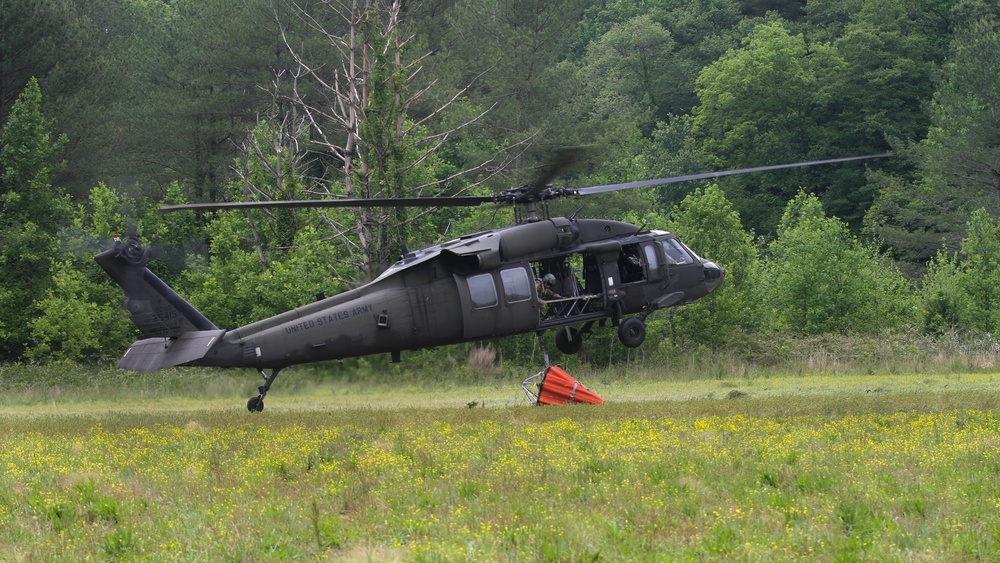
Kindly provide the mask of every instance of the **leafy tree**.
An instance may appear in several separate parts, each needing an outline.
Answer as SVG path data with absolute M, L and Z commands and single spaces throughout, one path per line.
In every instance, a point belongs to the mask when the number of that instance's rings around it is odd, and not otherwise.
M 888 252 L 906 269 L 909 277 L 915 278 L 923 274 L 928 264 L 942 248 L 952 252 L 957 250 L 965 228 L 966 217 L 961 210 L 966 206 L 960 194 L 943 190 L 926 181 L 909 181 L 906 177 L 882 171 L 869 175 L 869 183 L 878 188 L 879 194 L 865 216 L 865 230 L 887 248 Z
M 107 361 L 120 355 L 138 335 L 122 305 L 121 292 L 93 262 L 92 257 L 87 256 L 89 263 L 82 257 L 57 262 L 52 269 L 52 285 L 36 304 L 38 314 L 29 324 L 31 348 L 26 351 L 25 357 L 32 361 L 49 361 L 56 360 L 77 363 L 93 363 Z
M 714 261 L 725 269 L 726 277 L 723 285 L 710 296 L 678 309 L 671 309 L 671 325 L 674 336 L 684 340 L 719 346 L 728 343 L 741 327 L 750 328 L 752 324 L 751 317 L 750 297 L 756 271 L 757 254 L 750 235 L 743 229 L 739 215 L 718 186 L 713 185 L 703 189 L 697 189 L 673 209 L 667 227 L 700 255 Z
M 812 159 L 827 133 L 820 122 L 832 102 L 829 77 L 843 71 L 846 65 L 831 46 L 824 44 L 808 45 L 802 35 L 792 36 L 781 21 L 771 20 L 756 26 L 741 48 L 731 51 L 703 70 L 697 81 L 697 92 L 700 103 L 694 110 L 693 135 L 708 164 L 726 168 L 739 168 Z M 814 172 L 804 168 L 785 171 L 736 177 L 724 183 L 728 196 L 754 230 L 765 234 L 772 232 L 778 221 L 778 209 L 803 185 L 810 185 L 818 191 L 826 187 L 809 181 Z
M 665 71 L 670 68 L 674 43 L 670 33 L 648 15 L 641 15 L 613 27 L 599 39 L 590 43 L 582 71 L 586 76 L 584 82 L 592 89 L 597 113 L 603 115 L 619 113 L 624 106 L 646 115 L 645 130 L 651 129 L 650 119 L 667 117 L 657 114 L 662 102 L 660 96 L 671 89 L 672 75 Z
M 50 181 L 55 169 L 62 163 L 56 160 L 66 139 L 55 135 L 53 124 L 42 113 L 42 94 L 37 80 L 30 80 L 15 105 L 8 120 L 0 134 L 0 164 L 2 168 L 0 179 L 0 211 L 8 224 L 21 223 L 34 220 L 43 228 L 55 229 L 64 215 L 51 211 L 65 211 L 61 209 L 53 209 L 53 204 L 61 202 L 61 198 L 52 199 Z
M 740 0 L 740 12 L 749 16 L 764 16 L 770 12 L 775 12 L 781 15 L 782 18 L 789 20 L 795 20 L 802 17 L 804 8 L 808 4 L 803 0 Z
M 801 29 L 810 36 L 813 40 L 829 42 L 843 35 L 846 27 L 862 9 L 867 0 L 813 0 L 806 3 L 804 8 L 805 20 Z
M 919 307 L 919 320 L 924 331 L 933 334 L 941 334 L 962 328 L 962 312 L 968 310 L 967 296 L 962 290 L 958 266 L 955 253 L 942 250 L 929 262 L 927 273 L 921 279 L 918 299 Z
M 30 321 L 37 313 L 37 302 L 51 285 L 51 268 L 57 254 L 57 234 L 69 217 L 70 209 L 68 201 L 62 191 L 51 184 L 52 175 L 59 164 L 57 156 L 65 139 L 54 135 L 52 124 L 41 114 L 42 96 L 37 80 L 31 79 L 14 105 L 0 135 L 0 304 L 0 358 L 15 360 L 21 357 L 27 345 Z
M 222 211 L 208 222 L 204 232 L 210 240 L 208 256 L 192 257 L 190 266 L 181 274 L 180 285 L 186 289 L 192 303 L 219 326 L 236 327 L 303 305 L 320 293 L 332 295 L 346 289 L 345 284 L 357 282 L 356 271 L 350 267 L 348 247 L 354 242 L 336 238 L 329 232 L 342 233 L 340 225 L 350 222 L 351 212 L 340 210 L 329 212 L 312 209 Z M 304 199 L 307 187 L 300 174 L 299 156 L 294 149 L 300 130 L 263 122 L 250 132 L 242 148 L 243 154 L 234 164 L 241 175 L 227 186 L 229 198 L 251 200 Z
M 860 30 L 867 28 L 866 32 L 884 32 L 894 36 L 887 38 L 887 44 L 895 44 L 896 54 L 906 56 L 919 52 L 919 59 L 940 61 L 944 57 L 947 46 L 950 20 L 949 9 L 965 0 L 914 0 L 907 2 L 896 0 L 812 0 L 805 5 L 806 20 L 795 26 L 815 41 L 833 42 L 851 33 L 851 29 Z M 899 43 L 899 37 L 904 37 L 903 43 Z
M 614 0 L 595 4 L 585 9 L 578 36 L 579 45 L 572 48 L 570 60 L 593 58 L 592 50 L 606 51 L 599 43 L 620 43 L 623 39 L 614 37 L 633 27 L 646 28 L 645 20 L 657 25 L 670 36 L 669 59 L 661 59 L 660 65 L 651 65 L 651 69 L 657 76 L 658 87 L 652 98 L 656 100 L 655 114 L 660 120 L 669 114 L 688 113 L 697 100 L 694 94 L 695 79 L 700 69 L 715 60 L 729 49 L 738 45 L 741 32 L 738 26 L 741 20 L 737 3 L 732 0 L 701 0 L 679 3 L 668 0 L 631 1 Z M 629 52 L 624 57 L 636 59 L 638 54 Z M 648 45 L 648 41 L 638 36 L 634 39 Z
M 79 87 L 79 82 L 87 77 L 87 64 L 92 53 L 86 51 L 86 31 L 73 3 L 54 0 L 0 0 L 0 28 L 3 32 L 0 36 L 0 75 L 3 79 L 0 83 L 0 124 L 5 120 L 23 90 L 33 78 L 45 87 L 47 96 L 66 95 Z
M 815 195 L 800 192 L 787 206 L 777 232 L 777 238 L 769 245 L 767 258 L 762 262 L 760 292 L 757 302 L 764 307 L 763 315 L 772 329 L 803 335 L 830 333 L 874 333 L 903 327 L 909 318 L 909 290 L 898 270 L 863 246 L 851 236 L 845 224 L 836 218 L 827 217 L 819 200 Z
M 171 46 L 166 97 L 160 97 L 158 111 L 174 116 L 171 122 L 183 142 L 175 156 L 175 165 L 182 166 L 187 182 L 194 188 L 196 197 L 215 199 L 216 190 L 227 183 L 231 161 L 236 153 L 235 149 L 245 130 L 254 126 L 258 117 L 273 101 L 273 84 L 279 77 L 290 74 L 296 65 L 285 44 L 285 34 L 298 38 L 300 27 L 283 3 L 270 0 L 187 0 L 175 4 L 176 20 L 170 30 Z M 316 41 L 302 40 L 311 49 Z
M 824 151 L 832 155 L 854 155 L 886 152 L 892 139 L 895 143 L 912 142 L 924 137 L 930 122 L 929 114 L 919 105 L 930 99 L 934 89 L 933 78 L 934 67 L 943 59 L 944 49 L 940 38 L 947 35 L 947 19 L 940 0 L 925 0 L 918 2 L 896 0 L 864 3 L 856 7 L 852 2 L 844 3 L 856 10 L 847 20 L 847 26 L 832 43 L 848 66 L 842 74 L 830 76 L 834 110 L 821 119 L 831 134 L 821 140 Z M 824 203 L 830 213 L 846 221 L 853 227 L 860 226 L 864 214 L 876 195 L 871 186 L 864 186 L 863 169 L 858 166 L 839 166 L 823 169 L 824 176 L 833 180 L 823 196 Z M 904 163 L 897 160 L 869 161 L 867 167 L 888 167 L 897 171 L 905 169 Z
M 1000 327 L 1000 222 L 983 208 L 973 213 L 969 223 L 967 236 L 962 242 L 959 258 L 959 263 L 962 273 L 961 279 L 963 292 L 968 296 L 968 307 L 963 316 L 968 326 L 985 332 L 995 333 Z
M 689 108 L 693 98 L 694 68 L 701 68 L 696 59 L 719 47 L 711 38 L 694 38 L 695 31 L 721 24 L 709 18 L 717 16 L 726 22 L 724 2 L 699 2 L 707 14 L 695 14 L 696 7 L 658 5 L 647 13 L 610 26 L 608 31 L 589 45 L 585 57 L 577 62 L 559 64 L 560 71 L 571 69 L 572 76 L 555 82 L 574 85 L 561 105 L 565 119 L 554 127 L 570 139 L 597 147 L 599 156 L 577 167 L 579 173 L 573 180 L 574 185 L 594 185 L 677 175 L 704 170 L 690 141 L 691 119 L 686 115 L 672 115 L 670 111 Z M 579 203 L 585 216 L 613 217 L 652 205 L 668 210 L 698 184 L 678 184 L 640 192 L 616 193 L 587 199 Z M 678 29 L 685 43 L 677 42 L 661 21 Z M 572 112 L 585 115 L 585 119 L 574 118 Z
M 102 108 L 110 121 L 97 131 L 107 131 L 112 138 L 95 149 L 107 163 L 100 168 L 101 180 L 139 192 L 149 190 L 150 196 L 163 197 L 156 189 L 178 180 L 197 201 L 213 200 L 230 176 L 229 166 L 244 132 L 271 102 L 270 87 L 276 74 L 287 74 L 292 62 L 283 43 L 276 15 L 284 13 L 283 4 L 266 0 L 150 1 L 105 0 L 89 4 L 106 44 L 100 87 L 90 93 L 92 105 Z M 299 29 L 286 21 L 285 31 L 294 35 Z M 118 9 L 95 8 L 118 2 Z
M 741 19 L 737 3 L 733 0 L 695 0 L 690 2 L 666 3 L 665 10 L 657 19 L 671 34 L 675 44 L 675 54 L 672 66 L 666 70 L 672 83 L 668 90 L 660 96 L 663 101 L 659 115 L 666 113 L 677 115 L 688 114 L 697 103 L 695 83 L 701 69 L 717 60 L 729 50 L 738 47 L 740 41 L 749 30 L 748 20 Z
M 942 179 L 961 191 L 969 192 L 971 197 L 980 194 L 992 198 L 992 208 L 997 209 L 1000 204 L 1000 75 L 1000 19 L 977 20 L 955 36 L 949 62 L 945 68 L 947 80 L 938 91 L 932 106 L 934 125 L 922 146 L 924 150 L 923 167 L 926 175 Z
M 140 55 L 134 49 L 134 37 L 145 31 L 135 23 L 140 4 L 131 0 L 76 0 L 71 2 L 61 1 L 62 6 L 75 6 L 74 20 L 67 23 L 69 29 L 60 31 L 56 39 L 59 55 L 58 71 L 46 75 L 40 82 L 46 94 L 45 112 L 58 123 L 58 129 L 69 137 L 65 147 L 66 165 L 57 172 L 54 182 L 65 188 L 75 201 L 84 201 L 89 189 L 99 182 L 128 175 L 131 182 L 135 182 L 144 158 L 126 152 L 129 120 L 148 106 L 149 98 L 143 98 L 135 105 L 125 103 L 138 86 L 135 75 L 140 67 L 136 62 Z
M 950 22 L 952 30 L 956 30 L 965 29 L 975 22 L 981 21 L 995 20 L 1000 14 L 1000 6 L 990 0 L 959 0 L 951 2 L 947 2 L 946 6 L 950 6 Z M 947 41 L 943 37 L 942 41 Z
M 666 123 L 690 111 L 695 104 L 695 79 L 701 68 L 738 43 L 739 31 L 736 27 L 739 17 L 735 3 L 729 0 L 701 0 L 680 4 L 662 1 L 640 2 L 607 2 L 587 9 L 585 19 L 581 24 L 581 35 L 589 38 L 587 45 L 580 48 L 582 55 L 560 63 L 548 81 L 559 86 L 556 104 L 558 121 L 549 125 L 559 138 L 580 139 L 574 142 L 596 144 L 606 150 L 614 150 L 633 128 L 649 139 L 658 123 Z M 634 155 L 639 147 L 629 147 Z M 648 145 L 643 152 L 649 154 Z
M 154 202 L 131 199 L 102 183 L 93 188 L 87 201 L 75 207 L 71 218 L 59 230 L 59 257 L 52 266 L 52 283 L 36 302 L 37 314 L 30 322 L 30 347 L 25 358 L 35 361 L 66 361 L 80 363 L 103 362 L 117 357 L 139 334 L 122 305 L 123 292 L 93 260 L 94 254 L 108 248 L 115 234 L 135 233 L 142 237 L 151 254 L 150 267 L 160 277 L 175 285 L 182 280 L 180 272 L 185 268 L 184 250 L 198 232 L 192 212 L 165 214 L 157 212 Z M 178 185 L 167 187 L 166 203 L 183 203 Z M 178 288 L 183 295 L 186 288 Z
M 498 0 L 458 0 L 446 17 L 449 30 L 440 54 L 449 63 L 446 75 L 453 85 L 473 84 L 468 93 L 472 101 L 492 110 L 481 122 L 498 146 L 511 146 L 534 136 L 537 144 L 540 132 L 552 125 L 548 109 L 554 107 L 571 92 L 572 85 L 556 81 L 549 71 L 562 57 L 573 39 L 574 26 L 566 22 L 578 22 L 586 3 L 581 0 L 557 0 L 553 1 L 519 0 L 514 2 Z M 565 138 L 555 138 L 552 142 L 558 145 L 565 144 Z
M 192 304 L 219 326 L 231 328 L 241 326 L 303 305 L 315 300 L 318 294 L 332 295 L 347 288 L 334 281 L 345 274 L 338 267 L 339 261 L 321 232 L 309 224 L 297 232 L 290 249 L 270 253 L 266 269 L 262 269 L 259 256 L 250 241 L 246 218 L 242 212 L 229 211 L 221 213 L 207 227 L 211 240 L 209 261 L 194 264 L 185 271 L 182 284 L 187 290 Z
M 949 330 L 959 330 L 995 333 L 1000 327 L 1000 246 L 1000 222 L 983 208 L 973 212 L 967 227 L 967 236 L 962 240 L 958 251 L 953 252 L 942 249 L 930 263 L 927 275 L 923 278 L 920 292 L 921 314 L 924 331 L 939 333 Z
M 898 151 L 912 161 L 920 173 L 915 180 L 884 175 L 872 177 L 880 193 L 866 219 L 867 226 L 888 245 L 896 249 L 899 258 L 916 263 L 926 262 L 943 241 L 952 249 L 956 248 L 973 210 L 983 207 L 996 213 L 1000 208 L 1000 176 L 997 165 L 1000 158 L 1000 29 L 995 18 L 975 21 L 955 35 L 948 62 L 945 66 L 945 80 L 938 89 L 931 104 L 932 124 L 925 139 L 916 144 L 900 146 Z
M 570 58 L 575 59 L 582 57 L 590 44 L 598 40 L 613 27 L 639 16 L 661 12 L 667 3 L 661 0 L 611 0 L 593 4 L 583 7 L 582 14 L 573 41 L 569 50 Z

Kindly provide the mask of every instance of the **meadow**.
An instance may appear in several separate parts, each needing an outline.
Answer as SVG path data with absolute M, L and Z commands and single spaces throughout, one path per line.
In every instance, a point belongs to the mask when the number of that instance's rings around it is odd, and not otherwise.
M 0 407 L 0 561 L 160 560 L 235 561 L 306 559 L 347 561 L 818 560 L 997 560 L 1000 556 L 1000 382 L 993 368 L 935 374 L 811 374 L 678 380 L 626 379 L 602 372 L 586 373 L 580 380 L 607 400 L 603 405 L 531 407 L 513 380 L 461 385 L 435 381 L 369 384 L 293 371 L 271 392 L 264 413 L 250 414 L 243 407 L 256 380 L 242 374 L 185 369 L 145 376 L 114 371 L 45 381 L 45 370 L 13 366 L 0 368 L 0 380 L 10 387 Z

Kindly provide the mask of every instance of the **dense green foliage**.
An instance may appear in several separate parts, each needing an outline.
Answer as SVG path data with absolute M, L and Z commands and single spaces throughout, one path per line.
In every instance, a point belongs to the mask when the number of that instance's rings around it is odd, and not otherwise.
M 32 78 L 14 105 L 0 136 L 0 258 L 0 356 L 16 358 L 25 352 L 30 332 L 30 321 L 37 311 L 37 300 L 53 282 L 50 270 L 56 257 L 56 240 L 54 236 L 70 217 L 68 201 L 59 189 L 50 183 L 57 164 L 56 156 L 65 139 L 54 135 L 51 124 L 41 113 L 41 94 L 37 81 Z
M 836 218 L 827 217 L 815 196 L 801 192 L 788 205 L 779 225 L 776 239 L 770 244 L 762 272 L 759 300 L 769 308 L 768 319 L 773 329 L 797 334 L 856 333 L 875 334 L 905 326 L 907 307 L 906 285 L 900 273 L 851 237 L 845 225 Z
M 752 349 L 755 342 L 829 334 L 994 333 L 1000 326 L 997 216 L 1000 210 L 1000 11 L 985 0 L 764 2 L 701 0 L 508 2 L 459 0 L 406 2 L 397 11 L 385 1 L 372 0 L 356 12 L 345 2 L 306 4 L 283 0 L 40 0 L 0 0 L 0 126 L 0 360 L 96 362 L 116 356 L 135 335 L 119 305 L 121 296 L 90 258 L 117 233 L 137 232 L 157 250 L 152 267 L 219 326 L 236 326 L 344 289 L 377 275 L 402 245 L 417 248 L 508 221 L 510 214 L 482 210 L 302 211 L 158 214 L 159 202 L 307 197 L 333 193 L 358 197 L 486 193 L 528 181 L 557 145 L 594 144 L 599 150 L 558 182 L 581 186 L 736 167 L 894 151 L 895 159 L 734 177 L 718 182 L 607 194 L 560 205 L 556 211 L 626 220 L 675 231 L 697 252 L 720 263 L 729 272 L 723 289 L 704 301 L 650 318 L 650 354 L 692 345 L 716 349 Z M 528 361 L 534 345 L 528 336 L 494 344 L 504 360 Z M 586 361 L 631 361 L 628 351 L 584 348 Z M 444 363 L 464 351 L 447 349 L 433 358 Z

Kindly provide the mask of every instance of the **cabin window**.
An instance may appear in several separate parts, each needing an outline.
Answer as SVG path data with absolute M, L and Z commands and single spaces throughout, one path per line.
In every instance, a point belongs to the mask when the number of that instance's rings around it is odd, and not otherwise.
M 524 268 L 515 268 L 501 271 L 501 278 L 507 303 L 514 303 L 526 301 L 531 298 L 531 292 L 530 281 L 527 273 Z
M 680 242 L 674 238 L 660 241 L 665 253 L 668 264 L 675 265 L 692 264 L 693 260 Z
M 495 284 L 491 274 L 480 274 L 467 278 L 472 304 L 474 309 L 482 309 L 492 307 L 498 305 L 498 297 Z

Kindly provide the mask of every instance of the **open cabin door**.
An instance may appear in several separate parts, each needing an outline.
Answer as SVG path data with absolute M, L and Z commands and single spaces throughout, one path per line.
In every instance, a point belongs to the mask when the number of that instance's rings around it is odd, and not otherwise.
M 592 247 L 585 255 L 584 265 L 586 278 L 587 290 L 593 292 L 600 290 L 604 296 L 604 307 L 610 311 L 614 304 L 621 299 L 620 288 L 622 281 L 618 265 L 618 258 L 622 246 L 617 242 L 612 241 L 596 247 Z

